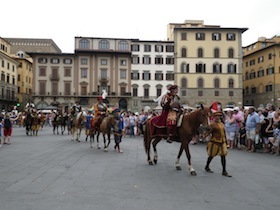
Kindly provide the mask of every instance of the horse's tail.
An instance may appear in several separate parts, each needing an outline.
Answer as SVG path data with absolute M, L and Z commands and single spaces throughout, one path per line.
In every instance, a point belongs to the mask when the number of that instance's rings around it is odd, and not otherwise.
M 150 144 L 150 131 L 151 121 L 149 120 L 147 120 L 145 125 L 144 136 L 144 145 L 145 151 L 146 153 L 150 152 L 148 151 L 150 147 L 149 148 Z

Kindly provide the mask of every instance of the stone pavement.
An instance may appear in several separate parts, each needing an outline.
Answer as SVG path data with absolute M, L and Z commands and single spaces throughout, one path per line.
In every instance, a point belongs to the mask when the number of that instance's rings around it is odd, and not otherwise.
M 39 132 L 39 136 L 26 136 L 23 128 L 14 128 L 10 145 L 4 145 L 0 150 L 0 210 L 119 210 L 179 210 L 183 209 L 202 210 L 207 209 L 220 210 L 267 210 L 280 210 L 279 196 L 280 190 L 280 158 L 269 154 L 252 153 L 236 150 L 230 150 L 227 159 L 228 172 L 234 177 L 228 178 L 221 175 L 221 168 L 220 157 L 216 157 L 211 164 L 211 169 L 216 173 L 210 174 L 205 172 L 204 168 L 207 156 L 204 144 L 190 146 L 193 165 L 198 175 L 194 177 L 190 175 L 187 169 L 187 161 L 184 153 L 180 162 L 183 170 L 178 172 L 175 168 L 175 162 L 179 147 L 179 143 L 175 142 L 169 144 L 163 141 L 158 144 L 159 159 L 157 165 L 151 166 L 147 164 L 144 150 L 142 137 L 125 137 L 120 147 L 125 151 L 121 154 L 113 151 L 113 141 L 108 152 L 89 147 L 89 143 L 84 141 L 84 133 L 81 138 L 82 142 L 71 141 L 70 135 L 53 135 L 50 126 Z

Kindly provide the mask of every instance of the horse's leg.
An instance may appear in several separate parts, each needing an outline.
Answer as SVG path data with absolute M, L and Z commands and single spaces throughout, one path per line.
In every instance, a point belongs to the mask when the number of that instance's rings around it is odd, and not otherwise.
M 176 159 L 175 165 L 177 170 L 182 170 L 179 162 L 181 156 L 183 151 L 183 144 L 182 142 L 180 148 L 179 152 L 177 156 L 177 161 Z
M 158 155 L 157 151 L 156 146 L 161 140 L 161 138 L 156 138 L 152 143 L 153 147 L 154 155 L 153 161 L 155 165 L 156 163 L 157 165 Z
M 188 161 L 188 165 L 189 169 L 191 175 L 196 176 L 197 175 L 196 172 L 192 166 L 191 161 L 191 157 L 189 149 L 189 144 L 187 143 L 185 147 L 185 150 Z
M 108 150 L 106 143 L 106 136 L 104 135 L 107 135 L 103 133 L 103 137 L 104 147 L 104 152 L 107 152 Z
M 81 129 L 77 129 L 76 134 L 76 141 L 79 142 L 80 142 L 80 139 Z

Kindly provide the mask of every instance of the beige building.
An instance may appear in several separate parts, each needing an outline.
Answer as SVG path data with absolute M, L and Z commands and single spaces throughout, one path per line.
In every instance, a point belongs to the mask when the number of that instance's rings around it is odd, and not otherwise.
M 276 107 L 280 107 L 280 36 L 276 36 L 269 39 L 263 37 L 259 38 L 257 42 L 251 44 L 243 48 L 243 78 L 244 96 L 243 100 L 245 105 L 254 105 L 255 107 L 264 106 L 269 103 L 273 104 Z
M 130 109 L 131 105 L 130 103 L 131 95 L 131 52 L 130 48 L 131 44 L 131 40 L 127 39 L 101 38 L 93 37 L 75 37 L 75 72 L 74 89 L 77 91 L 78 95 L 87 95 L 82 105 L 92 106 L 97 100 L 97 96 L 102 94 L 103 89 L 108 93 L 107 102 L 110 106 L 117 106 L 124 110 Z
M 223 107 L 230 106 L 240 106 L 243 104 L 242 99 L 242 34 L 248 28 L 227 28 L 214 25 L 204 25 L 203 20 L 187 20 L 183 23 L 170 23 L 167 28 L 168 41 L 174 41 L 174 83 L 180 86 L 180 90 L 181 102 L 193 106 L 201 103 L 209 105 L 216 101 L 220 102 Z
M 0 105 L 1 111 L 5 110 L 6 111 L 10 111 L 14 108 L 13 107 L 17 105 L 18 100 L 17 95 L 17 77 L 18 75 L 17 70 L 19 63 L 19 62 L 12 58 L 10 55 L 11 44 L 5 39 L 0 37 L 0 69 L 1 73 L 0 88 L 1 89 L 0 96 Z

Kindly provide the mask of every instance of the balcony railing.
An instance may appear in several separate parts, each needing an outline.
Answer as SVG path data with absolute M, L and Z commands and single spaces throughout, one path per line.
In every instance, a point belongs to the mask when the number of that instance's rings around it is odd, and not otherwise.
M 57 74 L 50 74 L 49 77 L 50 80 L 55 81 L 59 81 L 60 80 L 60 76 Z

